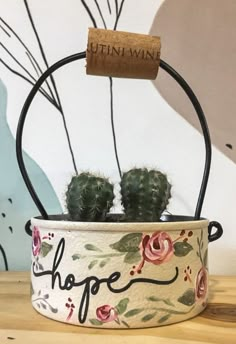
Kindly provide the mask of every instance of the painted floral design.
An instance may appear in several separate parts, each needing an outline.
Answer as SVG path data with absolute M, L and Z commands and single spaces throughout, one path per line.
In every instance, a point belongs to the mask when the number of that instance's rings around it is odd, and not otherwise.
M 43 266 L 39 260 L 39 256 L 36 256 L 34 260 L 34 261 L 33 265 L 36 271 L 44 271 L 44 267 Z
M 101 326 L 114 321 L 119 326 L 130 328 L 130 322 L 134 317 L 138 318 L 140 322 L 147 323 L 153 319 L 158 325 L 168 321 L 172 317 L 179 315 L 184 315 L 192 312 L 199 303 L 204 307 L 206 305 L 206 301 L 208 282 L 207 257 L 207 248 L 204 247 L 203 234 L 203 230 L 200 231 L 200 235 L 196 237 L 192 230 L 180 230 L 175 237 L 171 237 L 167 232 L 161 231 L 156 231 L 152 233 L 131 233 L 125 234 L 117 241 L 109 245 L 111 250 L 95 246 L 94 243 L 85 243 L 83 252 L 72 255 L 72 260 L 88 259 L 88 270 L 93 269 L 95 267 L 102 268 L 115 259 L 119 260 L 122 259 L 123 263 L 131 265 L 130 275 L 132 276 L 136 273 L 141 274 L 144 270 L 144 266 L 149 264 L 157 267 L 160 265 L 168 263 L 174 256 L 179 259 L 192 253 L 191 260 L 196 253 L 201 263 L 197 270 L 187 261 L 181 276 L 186 287 L 181 294 L 177 296 L 175 300 L 171 298 L 162 298 L 157 295 L 146 297 L 146 302 L 144 307 L 130 307 L 131 303 L 128 298 L 122 299 L 117 305 L 105 304 L 98 307 L 94 313 L 94 318 L 90 318 L 89 321 L 93 326 Z M 197 247 L 194 253 L 193 242 L 197 240 Z M 185 307 L 180 310 L 177 307 L 178 303 Z
M 168 233 L 161 231 L 157 231 L 150 235 L 139 233 L 132 233 L 126 234 L 118 241 L 110 245 L 110 248 L 117 252 L 104 252 L 93 244 L 87 244 L 83 247 L 89 252 L 85 255 L 77 253 L 72 255 L 72 260 L 77 260 L 87 258 L 92 258 L 88 265 L 88 269 L 90 270 L 97 266 L 101 268 L 105 267 L 112 259 L 123 256 L 124 263 L 132 264 L 132 270 L 130 271 L 130 275 L 134 275 L 136 273 L 141 274 L 144 266 L 145 262 L 151 263 L 155 265 L 159 265 L 168 262 L 172 257 L 174 255 L 178 257 L 183 257 L 190 253 L 193 249 L 192 245 L 187 241 L 193 236 L 193 232 L 182 230 L 177 238 L 173 240 Z
M 128 328 L 130 327 L 123 317 L 127 309 L 129 301 L 129 298 L 123 298 L 125 299 L 121 299 L 119 303 L 115 306 L 107 305 L 99 306 L 96 310 L 96 318 L 89 319 L 90 323 L 95 326 L 102 326 L 104 323 L 113 322 L 113 321 L 120 326 L 121 324 Z
M 111 259 L 116 257 L 120 257 L 125 253 L 115 253 L 113 252 L 109 253 L 105 252 L 105 253 L 99 248 L 93 244 L 85 244 L 84 247 L 87 252 L 87 254 L 85 255 L 78 253 L 73 254 L 72 257 L 73 261 L 88 258 L 90 261 L 88 265 L 88 269 L 91 270 L 96 266 L 100 268 L 104 268 L 111 260 Z
M 41 290 L 38 291 L 36 295 L 36 297 L 33 289 L 33 285 L 32 287 L 32 294 L 33 292 L 32 299 L 32 303 L 36 305 L 38 309 L 49 310 L 53 313 L 58 313 L 58 309 L 52 306 L 49 302 L 50 295 L 48 294 L 44 294 L 43 296 Z
M 142 240 L 139 246 L 140 253 L 142 257 L 141 261 L 137 267 L 133 267 L 131 274 L 132 275 L 136 272 L 141 273 L 145 262 L 148 262 L 157 265 L 164 263 L 170 260 L 174 253 L 174 247 L 173 242 L 170 236 L 165 232 L 157 231 L 150 236 L 148 235 L 143 235 Z
M 196 253 L 200 260 L 203 267 L 207 270 L 208 253 L 207 247 L 206 249 L 203 253 L 204 246 L 203 237 L 203 230 L 201 230 L 200 238 L 198 237 L 197 236 L 198 251 Z
M 101 326 L 108 322 L 114 321 L 118 326 L 124 325 L 125 327 L 130 328 L 129 321 L 134 317 L 139 318 L 141 322 L 145 323 L 155 318 L 159 324 L 166 322 L 172 315 L 181 315 L 190 313 L 194 307 L 189 308 L 185 311 L 180 311 L 176 310 L 173 302 L 169 299 L 158 298 L 157 296 L 151 296 L 145 299 L 148 301 L 148 306 L 144 307 L 136 308 L 129 308 L 129 304 L 130 300 L 129 298 L 122 299 L 115 307 L 108 305 L 104 305 L 97 308 L 96 313 L 96 318 L 92 319 L 89 319 L 90 323 L 95 326 Z M 156 305 L 160 303 L 160 306 Z
M 96 315 L 98 320 L 102 322 L 110 322 L 116 320 L 118 318 L 118 314 L 117 310 L 113 307 L 109 305 L 104 305 L 99 307 L 98 307 L 96 311 Z
M 187 281 L 191 283 L 192 283 L 191 274 L 192 274 L 192 270 L 190 266 L 188 265 L 186 269 L 184 271 L 184 281 L 187 282 Z
M 43 236 L 42 240 L 49 239 L 47 240 L 52 240 L 54 237 L 54 233 L 50 233 L 49 231 L 49 233 Z
M 171 238 L 167 233 L 163 232 L 156 232 L 150 237 L 149 235 L 145 235 L 142 240 L 142 242 L 140 246 L 140 250 L 145 261 L 150 262 L 156 265 L 157 265 L 161 264 L 170 260 L 174 253 L 174 248 L 173 243 Z
M 72 299 L 69 297 L 67 300 L 66 304 L 65 302 L 65 306 L 69 311 L 69 313 L 66 319 L 67 322 L 70 321 L 71 318 L 73 314 L 75 307 L 76 306 L 72 303 Z
M 199 258 L 202 265 L 200 269 L 197 273 L 195 281 L 193 281 L 191 277 L 192 271 L 191 266 L 187 266 L 184 270 L 184 276 L 183 278 L 185 282 L 190 284 L 191 287 L 186 290 L 178 299 L 178 301 L 186 306 L 192 306 L 197 302 L 202 303 L 203 308 L 206 304 L 206 298 L 208 290 L 208 282 L 207 259 L 207 249 L 203 252 L 204 247 L 203 236 L 203 230 L 201 230 L 200 239 L 198 236 L 197 239 L 198 249 L 196 253 Z
M 201 262 L 202 266 L 200 270 L 198 272 L 196 277 L 195 286 L 195 297 L 197 302 L 201 302 L 204 307 L 206 304 L 206 299 L 208 291 L 208 271 L 207 266 L 208 256 L 208 252 L 207 247 L 203 252 L 204 247 L 203 236 L 203 230 L 201 230 L 200 239 L 198 236 L 197 240 L 198 248 L 197 255 L 199 258 Z
M 38 227 L 34 226 L 32 234 L 32 252 L 34 257 L 36 257 L 36 262 L 38 263 L 39 256 L 43 257 L 47 256 L 50 251 L 52 250 L 53 246 L 45 241 L 46 240 L 50 240 L 55 237 L 53 233 L 48 233 L 48 235 L 44 236 L 41 239 L 41 235 Z
M 38 227 L 34 227 L 32 235 L 32 251 L 34 256 L 38 256 L 40 252 L 41 248 L 41 238 L 40 233 Z
M 206 296 L 208 288 L 208 274 L 206 269 L 204 268 L 206 267 L 202 267 L 199 271 L 196 278 L 196 286 L 195 293 L 196 299 L 197 301 L 202 300 L 204 300 Z

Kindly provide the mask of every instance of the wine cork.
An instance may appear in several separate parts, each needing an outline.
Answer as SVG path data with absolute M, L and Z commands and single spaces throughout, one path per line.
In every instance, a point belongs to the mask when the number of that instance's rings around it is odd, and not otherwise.
M 87 61 L 86 72 L 90 75 L 116 77 L 125 78 L 144 79 L 152 80 L 156 79 L 160 62 L 160 47 L 161 49 L 160 37 L 133 33 L 100 29 L 90 28 L 89 31 L 87 51 L 86 53 Z

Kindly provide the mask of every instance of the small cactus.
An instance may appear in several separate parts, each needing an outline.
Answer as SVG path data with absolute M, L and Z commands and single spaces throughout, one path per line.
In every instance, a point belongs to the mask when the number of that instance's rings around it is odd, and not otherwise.
M 75 176 L 73 176 L 66 193 L 66 203 L 70 219 L 74 221 L 91 221 L 89 222 L 105 221 L 106 215 L 109 211 L 113 204 L 114 195 L 113 190 L 113 185 L 109 183 L 108 179 L 97 176 L 90 173 L 85 173 L 85 172 Z
M 120 184 L 122 197 L 121 201 L 126 215 L 126 221 L 143 222 L 153 222 L 160 221 L 161 214 L 166 208 L 171 195 L 170 192 L 171 186 L 168 181 L 166 176 L 159 171 L 153 170 L 148 171 L 146 168 L 140 169 L 136 168 L 124 173 Z

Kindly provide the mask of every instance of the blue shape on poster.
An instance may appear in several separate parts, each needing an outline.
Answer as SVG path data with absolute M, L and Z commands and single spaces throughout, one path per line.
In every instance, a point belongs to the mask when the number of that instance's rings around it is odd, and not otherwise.
M 8 125 L 6 116 L 7 102 L 7 91 L 5 86 L 0 79 L 0 243 L 4 249 L 8 260 L 9 270 L 29 270 L 30 266 L 31 246 L 31 238 L 25 233 L 25 224 L 33 216 L 39 215 L 38 211 L 31 198 L 24 183 L 17 164 L 15 149 L 15 140 Z M 62 209 L 59 201 L 53 188 L 46 175 L 35 161 L 30 158 L 31 157 L 24 152 L 24 160 L 32 182 L 39 196 L 46 208 L 49 214 L 61 213 Z M 3 259 L 0 253 L 0 271 L 5 269 Z

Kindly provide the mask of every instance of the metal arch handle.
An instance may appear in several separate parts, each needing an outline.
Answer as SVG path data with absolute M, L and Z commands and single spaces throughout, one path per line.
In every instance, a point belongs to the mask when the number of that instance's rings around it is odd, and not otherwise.
M 65 65 L 77 60 L 84 59 L 86 56 L 86 52 L 80 52 L 65 58 L 57 62 L 47 69 L 40 77 L 31 90 L 25 102 L 20 115 L 16 135 L 16 153 L 19 167 L 24 181 L 33 200 L 39 211 L 44 219 L 50 219 L 34 188 L 29 177 L 24 163 L 22 149 L 22 136 L 26 117 L 30 106 L 36 94 L 47 77 L 58 69 Z M 205 164 L 203 176 L 195 212 L 195 221 L 200 218 L 202 207 L 205 196 L 210 171 L 211 161 L 211 143 L 209 131 L 206 119 L 200 104 L 197 98 L 192 90 L 185 80 L 169 65 L 161 59 L 160 67 L 173 77 L 182 88 L 189 98 L 198 116 L 203 133 L 205 145 Z

